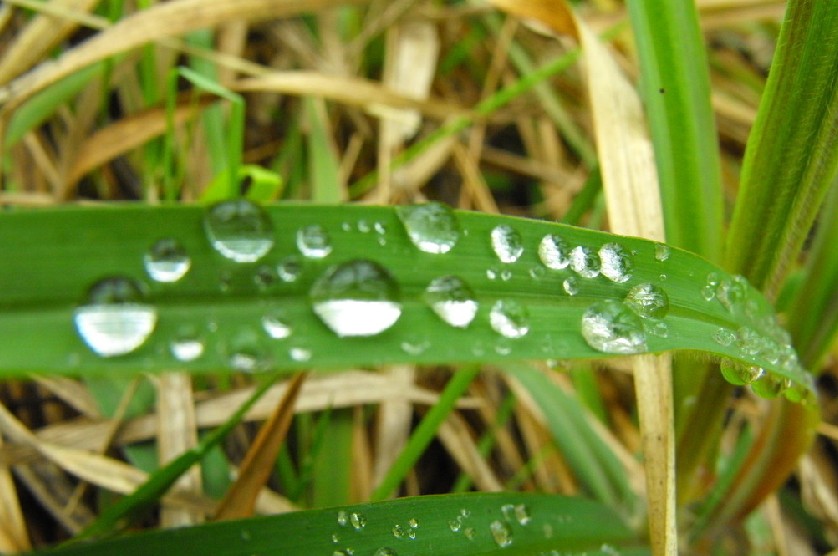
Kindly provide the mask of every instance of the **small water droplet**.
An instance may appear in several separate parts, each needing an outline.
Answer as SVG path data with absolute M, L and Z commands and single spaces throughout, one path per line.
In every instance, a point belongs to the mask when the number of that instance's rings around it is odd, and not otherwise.
M 444 276 L 432 280 L 425 290 L 424 299 L 434 312 L 446 323 L 457 328 L 465 328 L 473 321 L 478 309 L 478 304 L 470 287 L 462 280 L 455 276 Z
M 409 206 L 397 206 L 396 211 L 412 243 L 421 251 L 434 254 L 443 254 L 449 252 L 457 243 L 461 235 L 457 219 L 450 207 L 438 202 L 431 202 L 426 204 Z
M 669 328 L 666 322 L 658 319 L 648 318 L 643 321 L 645 331 L 652 335 L 662 338 L 667 338 L 669 335 Z
M 309 292 L 314 312 L 333 332 L 342 337 L 377 335 L 393 326 L 401 315 L 398 287 L 394 279 L 387 270 L 377 263 L 367 260 L 357 259 L 331 267 L 316 280 Z
M 660 243 L 655 243 L 655 252 L 654 256 L 657 261 L 663 262 L 669 259 L 671 251 L 668 245 Z
M 297 246 L 302 255 L 308 258 L 312 258 L 319 259 L 328 256 L 332 250 L 332 245 L 329 233 L 320 225 L 315 224 L 303 227 L 297 231 L 296 240 Z
M 256 269 L 253 278 L 254 282 L 260 290 L 264 290 L 271 286 L 275 282 L 276 276 L 273 269 L 269 266 L 263 265 Z
M 393 549 L 388 547 L 379 547 L 374 554 L 374 556 L 397 556 L 397 552 Z
M 499 334 L 507 338 L 520 338 L 526 335 L 529 330 L 529 317 L 528 312 L 524 306 L 513 300 L 498 300 L 492 307 L 490 313 L 490 326 Z
M 605 300 L 596 303 L 589 307 L 583 315 L 581 323 L 581 332 L 588 345 L 597 350 L 606 353 L 634 354 L 646 351 L 646 339 L 641 319 L 623 303 L 612 300 Z
M 331 537 L 332 543 L 335 544 L 339 543 L 340 539 L 338 533 L 333 533 Z
M 268 335 L 269 336 L 274 339 L 284 339 L 289 337 L 292 332 L 292 328 L 288 321 L 278 314 L 267 314 L 262 317 L 261 322 L 263 328 Z
M 346 527 L 349 523 L 349 519 L 348 512 L 344 510 L 339 510 L 337 513 L 337 521 L 338 525 L 342 527 Z
M 544 236 L 540 242 L 538 249 L 538 256 L 542 263 L 547 267 L 554 270 L 558 270 L 565 269 L 570 263 L 570 255 L 571 249 L 569 244 L 559 236 L 554 234 Z
M 459 515 L 457 518 L 448 521 L 449 529 L 454 533 L 459 533 L 462 528 L 462 519 Z
M 739 307 L 744 301 L 746 291 L 746 282 L 744 278 L 740 276 L 736 276 L 731 279 L 724 278 L 718 284 L 715 295 L 718 300 L 728 311 L 732 312 Z
M 736 335 L 734 331 L 724 327 L 720 327 L 713 335 L 714 340 L 719 344 L 726 347 L 731 345 L 737 340 Z
M 295 282 L 300 276 L 302 272 L 302 263 L 298 257 L 294 256 L 287 256 L 279 262 L 276 269 L 277 275 L 282 282 L 289 283 Z
M 542 527 L 542 531 L 545 538 L 549 539 L 553 537 L 553 526 L 550 524 L 545 523 Z
M 406 536 L 406 532 L 403 526 L 399 524 L 395 524 L 392 529 L 392 533 L 395 538 L 405 538 Z
M 787 378 L 767 373 L 763 373 L 759 378 L 755 380 L 750 384 L 752 391 L 762 398 L 772 399 L 777 397 L 785 391 L 791 385 L 791 381 Z
M 544 267 L 540 266 L 532 266 L 529 270 L 529 274 L 532 279 L 536 281 L 541 280 L 544 276 L 546 271 L 545 271 Z
M 94 284 L 88 292 L 86 303 L 74 310 L 74 321 L 78 334 L 87 346 L 98 355 L 108 357 L 123 355 L 134 351 L 144 344 L 153 331 L 157 321 L 157 311 L 153 306 L 143 303 L 143 293 L 139 283 L 130 278 L 120 276 L 102 279 Z
M 624 303 L 642 318 L 654 318 L 659 319 L 664 317 L 668 313 L 669 307 L 669 299 L 664 289 L 656 285 L 649 283 L 645 283 L 634 286 L 630 289 L 625 298 Z
M 488 280 L 493 281 L 497 279 L 499 274 L 498 270 L 497 270 L 493 268 L 490 268 L 486 270 L 485 274 Z
M 193 361 L 197 359 L 203 354 L 205 347 L 203 342 L 197 333 L 189 327 L 184 327 L 171 342 L 169 347 L 172 354 L 178 361 L 185 362 Z
M 514 263 L 519 259 L 524 250 L 523 243 L 520 235 L 513 227 L 506 225 L 498 225 L 492 229 L 490 233 L 491 245 L 495 254 L 502 263 Z
M 570 296 L 575 296 L 578 292 L 578 282 L 576 278 L 571 277 L 564 280 L 562 284 L 564 291 Z
M 154 281 L 166 283 L 177 282 L 187 273 L 191 265 L 191 260 L 183 246 L 176 240 L 172 238 L 163 238 L 154 243 L 144 257 L 144 266 L 147 273 Z
M 476 533 L 475 529 L 472 527 L 466 527 L 463 532 L 466 539 L 470 540 L 470 541 L 475 539 Z
M 288 354 L 290 358 L 294 361 L 302 363 L 309 361 L 312 358 L 313 354 L 311 350 L 307 348 L 299 346 L 294 346 L 289 349 Z
M 357 226 L 357 230 L 362 233 L 368 233 L 372 230 L 372 226 L 371 225 L 368 221 L 362 219 L 358 221 Z
M 415 518 L 410 518 L 408 521 L 408 526 L 411 528 L 415 529 L 419 527 L 419 523 L 417 519 Z
M 256 370 L 260 363 L 258 355 L 249 351 L 237 351 L 230 356 L 229 361 L 230 366 L 237 371 L 246 372 L 252 372 Z
M 491 535 L 496 545 L 501 548 L 505 548 L 511 546 L 513 537 L 512 535 L 512 531 L 508 524 L 499 520 L 493 520 L 490 525 L 490 529 Z
M 616 243 L 607 243 L 600 248 L 598 252 L 601 264 L 600 270 L 603 276 L 612 281 L 618 283 L 623 283 L 627 281 L 631 278 L 631 272 L 633 267 L 629 253 L 620 245 Z
M 511 270 L 507 269 L 505 269 L 500 272 L 500 277 L 502 281 L 507 282 L 512 279 L 512 274 Z
M 416 531 L 412 529 L 409 529 L 407 533 L 408 538 L 411 540 L 415 540 L 416 538 Z
M 270 217 L 262 208 L 250 201 L 244 199 L 221 201 L 209 208 L 204 219 L 205 232 L 213 247 L 223 256 L 238 263 L 247 263 L 256 261 L 263 257 L 274 246 L 273 227 Z
M 571 250 L 570 259 L 570 268 L 578 275 L 585 278 L 593 278 L 599 275 L 600 271 L 600 261 L 598 255 L 588 248 L 584 246 L 577 246 Z
M 514 514 L 517 521 L 520 525 L 525 526 L 531 522 L 532 518 L 530 514 L 529 510 L 527 506 L 523 504 L 517 504 L 514 509 Z
M 467 518 L 471 516 L 471 511 L 466 508 L 461 508 L 459 514 L 462 518 Z
M 367 522 L 367 518 L 362 514 L 354 511 L 349 513 L 349 521 L 351 525 L 356 531 L 360 531 L 366 526 Z
M 746 385 L 750 384 L 761 377 L 765 373 L 761 367 L 749 365 L 744 365 L 729 359 L 722 359 L 720 366 L 721 373 L 730 384 L 737 385 Z
M 417 338 L 411 337 L 401 342 L 400 345 L 401 349 L 407 354 L 413 356 L 417 356 L 427 351 L 431 344 L 427 338 Z

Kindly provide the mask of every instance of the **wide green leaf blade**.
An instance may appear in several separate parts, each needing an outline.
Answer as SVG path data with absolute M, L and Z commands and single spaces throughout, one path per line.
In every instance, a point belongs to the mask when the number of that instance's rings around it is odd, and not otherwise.
M 652 242 L 545 222 L 464 212 L 454 213 L 461 236 L 449 255 L 422 252 L 411 242 L 394 208 L 378 207 L 283 205 L 265 208 L 273 227 L 273 248 L 257 263 L 236 263 L 215 251 L 204 230 L 205 208 L 128 206 L 11 212 L 0 217 L 0 235 L 4 256 L 0 284 L 0 333 L 8 346 L 0 354 L 1 373 L 41 372 L 62 373 L 169 371 L 176 367 L 191 371 L 328 368 L 395 363 L 480 362 L 532 358 L 593 358 L 614 355 L 589 346 L 581 333 L 582 316 L 597 302 L 621 303 L 632 287 L 652 283 L 668 295 L 670 311 L 661 320 L 632 318 L 629 326 L 646 342 L 634 351 L 690 350 L 711 353 L 761 367 L 805 389 L 811 377 L 800 367 L 767 302 L 743 280 L 732 277 L 696 255 Z M 400 290 L 401 315 L 395 325 L 377 336 L 340 338 L 313 313 L 308 290 L 329 266 L 355 259 L 369 259 L 387 268 Z M 122 275 L 146 283 L 148 304 L 158 313 L 156 329 L 135 352 L 113 357 L 100 357 L 87 348 L 74 327 L 74 309 L 85 300 L 89 288 L 103 277 Z M 587 247 L 595 264 L 599 250 L 620 247 L 631 266 L 624 283 L 546 267 L 537 255 L 541 240 L 548 234 L 558 235 L 570 247 Z M 424 290 L 434 278 L 455 274 L 472 288 L 479 306 L 475 320 L 465 327 L 447 326 L 424 301 Z M 180 280 L 171 284 L 151 281 L 144 268 L 144 254 L 161 238 L 177 239 L 191 258 L 191 270 Z M 331 254 L 321 259 L 305 259 L 296 247 L 298 230 L 317 224 L 330 235 Z M 523 251 L 515 262 L 503 263 L 493 250 L 490 234 L 498 226 L 508 226 Z M 171 355 L 171 345 L 184 328 L 191 328 L 203 343 L 203 355 L 184 362 Z M 499 300 L 522 309 L 521 337 L 513 337 L 491 311 Z M 281 318 L 289 324 L 291 333 L 274 340 L 262 327 L 265 316 Z M 291 283 L 277 277 L 276 266 L 289 260 L 301 266 L 300 277 Z M 367 318 L 362 310 L 350 317 Z
M 502 548 L 504 554 L 529 556 L 552 550 L 559 550 L 564 554 L 636 554 L 648 554 L 640 547 L 635 535 L 608 506 L 580 498 L 512 493 L 481 493 L 475 494 L 414 497 L 376 503 L 289 513 L 283 515 L 214 523 L 193 527 L 150 532 L 93 543 L 75 543 L 39 554 L 94 556 L 98 555 L 169 554 L 182 552 L 186 546 L 192 553 L 219 555 L 281 554 L 285 556 L 327 554 L 391 556 L 397 554 L 469 555 L 494 554 Z

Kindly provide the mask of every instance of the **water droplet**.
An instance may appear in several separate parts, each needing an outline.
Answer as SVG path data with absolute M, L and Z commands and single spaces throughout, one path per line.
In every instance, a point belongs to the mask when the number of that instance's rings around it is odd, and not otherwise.
M 419 528 L 419 524 L 418 520 L 414 518 L 410 518 L 408 521 L 408 526 L 413 529 Z
M 646 351 L 646 339 L 641 319 L 623 303 L 612 300 L 605 300 L 596 303 L 589 307 L 583 315 L 581 325 L 581 332 L 585 340 L 592 348 L 605 353 L 633 354 Z
M 750 384 L 752 391 L 762 398 L 772 399 L 777 397 L 785 391 L 791 384 L 790 380 L 784 377 L 777 376 L 769 373 L 763 373 L 759 378 L 755 380 Z
M 727 328 L 721 327 L 713 335 L 714 340 L 719 344 L 726 347 L 731 345 L 737 340 L 735 332 Z
M 717 273 L 712 272 L 707 275 L 705 286 L 703 286 L 701 292 L 702 298 L 706 301 L 711 301 L 715 298 L 716 294 L 716 289 L 719 284 L 719 278 Z
M 654 256 L 657 261 L 663 262 L 669 259 L 671 251 L 668 245 L 660 243 L 655 243 L 655 252 Z
M 507 522 L 511 522 L 514 517 L 515 506 L 512 504 L 503 504 L 500 509 L 502 514 L 504 518 Z
M 499 260 L 503 263 L 513 263 L 517 261 L 522 254 L 524 249 L 522 240 L 520 235 L 513 227 L 506 225 L 498 225 L 492 229 L 490 235 L 492 248 Z
M 644 330 L 653 335 L 662 338 L 667 338 L 669 335 L 669 329 L 667 323 L 661 320 L 652 318 L 648 318 L 643 320 Z
M 260 362 L 259 358 L 255 353 L 248 351 L 237 351 L 230 356 L 229 361 L 230 366 L 237 371 L 248 372 L 252 372 L 258 368 Z
M 221 201 L 209 208 L 204 219 L 205 232 L 213 247 L 223 256 L 238 263 L 247 263 L 259 260 L 270 250 L 274 243 L 272 222 L 269 216 L 262 208 L 250 201 L 244 199 Z
M 368 233 L 370 232 L 372 228 L 369 222 L 363 219 L 358 221 L 357 226 L 358 231 L 362 233 Z
M 191 265 L 191 260 L 183 246 L 176 240 L 172 238 L 165 238 L 156 241 L 144 256 L 144 266 L 147 273 L 154 281 L 168 283 L 177 282 L 187 273 Z
M 205 347 L 203 342 L 197 333 L 192 329 L 188 327 L 180 331 L 170 343 L 170 351 L 177 360 L 183 362 L 187 362 L 195 360 L 203 354 Z
M 449 528 L 452 532 L 457 533 L 461 531 L 462 525 L 462 521 L 460 517 L 448 521 Z
M 283 318 L 277 314 L 267 314 L 262 317 L 261 322 L 263 328 L 270 337 L 274 339 L 283 339 L 287 338 L 291 335 L 292 331 L 291 325 Z
M 417 356 L 427 351 L 431 344 L 427 338 L 421 338 L 411 337 L 401 342 L 400 345 L 401 349 L 408 355 Z
M 511 270 L 507 269 L 505 269 L 500 272 L 500 276 L 501 280 L 506 282 L 510 280 L 512 278 L 512 274 Z
M 335 544 L 339 543 L 340 539 L 338 533 L 333 533 L 331 537 L 332 543 Z
M 570 245 L 560 237 L 554 234 L 544 236 L 540 242 L 538 249 L 538 255 L 542 263 L 547 267 L 551 269 L 558 270 L 565 269 L 570 263 Z
M 396 211 L 412 243 L 421 251 L 434 254 L 443 254 L 448 252 L 455 246 L 461 235 L 459 224 L 453 211 L 446 205 L 436 202 L 431 202 L 426 204 L 410 206 L 396 206 Z
M 515 505 L 514 511 L 515 517 L 519 524 L 523 526 L 527 525 L 531 522 L 532 518 L 530 514 L 529 510 L 527 506 L 523 504 Z
M 459 514 L 462 518 L 467 518 L 471 516 L 471 511 L 466 508 L 461 508 Z
M 314 224 L 301 228 L 297 231 L 296 239 L 297 247 L 304 257 L 319 259 L 328 256 L 332 250 L 332 245 L 330 235 L 322 226 Z
M 367 522 L 366 518 L 362 513 L 352 511 L 349 515 L 349 521 L 351 525 L 356 531 L 360 531 L 366 526 Z
M 367 260 L 357 259 L 331 267 L 316 280 L 310 291 L 314 312 L 333 332 L 342 337 L 376 335 L 392 327 L 400 317 L 401 311 L 397 284 L 389 272 L 377 263 Z
M 74 322 L 78 333 L 87 346 L 98 355 L 105 357 L 122 355 L 135 351 L 146 341 L 154 329 L 157 319 L 157 311 L 153 306 L 143 303 L 143 295 L 140 285 L 135 280 L 125 277 L 109 277 L 96 282 L 89 290 L 86 303 L 74 310 Z
M 532 279 L 537 281 L 543 278 L 546 272 L 543 266 L 532 266 L 529 270 L 529 274 Z
M 499 520 L 495 520 L 490 525 L 490 529 L 491 535 L 496 545 L 501 548 L 505 548 L 512 545 L 512 531 L 508 524 Z
M 307 348 L 299 346 L 294 346 L 289 349 L 288 354 L 290 358 L 294 361 L 302 363 L 309 361 L 313 355 L 311 350 Z
M 529 330 L 529 316 L 525 307 L 517 302 L 512 300 L 498 300 L 491 309 L 490 314 L 490 326 L 499 334 L 507 338 L 520 338 L 526 335 Z
M 289 256 L 282 259 L 278 264 L 276 270 L 280 280 L 286 283 L 293 283 L 299 278 L 302 272 L 302 264 L 298 257 L 294 256 Z
M 476 530 L 472 527 L 466 527 L 463 532 L 466 539 L 470 540 L 470 541 L 474 539 L 476 535 Z
M 564 291 L 570 296 L 575 296 L 578 292 L 578 282 L 576 278 L 571 277 L 564 280 L 562 284 Z
M 716 298 L 727 310 L 732 312 L 736 308 L 740 306 L 744 299 L 746 291 L 746 282 L 744 278 L 740 276 L 735 276 L 732 280 L 725 278 L 721 280 L 716 289 Z
M 260 290 L 264 290 L 274 283 L 276 276 L 273 269 L 270 266 L 262 265 L 256 271 L 253 277 L 254 282 Z
M 374 556 L 397 556 L 397 552 L 393 549 L 388 547 L 379 547 L 374 554 Z
M 644 283 L 632 287 L 627 294 L 624 303 L 642 318 L 654 318 L 659 319 L 664 317 L 668 313 L 669 307 L 669 299 L 664 289 L 651 283 Z
M 405 538 L 406 536 L 406 532 L 403 526 L 399 524 L 395 524 L 392 529 L 392 533 L 395 538 Z
M 438 316 L 449 325 L 459 328 L 466 328 L 473 320 L 477 312 L 478 305 L 473 292 L 469 286 L 459 278 L 454 276 L 444 276 L 432 280 L 426 289 L 424 297 L 425 301 Z
M 409 539 L 414 540 L 416 539 L 416 531 L 412 529 L 410 529 L 409 531 L 408 529 L 407 535 Z
M 342 527 L 346 527 L 349 522 L 348 512 L 344 510 L 339 510 L 337 514 L 337 521 L 338 525 Z
M 618 283 L 623 283 L 629 280 L 631 276 L 632 264 L 629 253 L 620 245 L 616 243 L 607 243 L 600 248 L 598 252 L 601 265 L 601 274 L 611 281 Z
M 488 280 L 492 281 L 496 280 L 498 276 L 498 272 L 496 269 L 490 268 L 486 270 L 485 274 Z
M 386 235 L 386 229 L 385 225 L 381 222 L 377 221 L 373 224 L 373 228 L 375 232 L 379 235 Z
M 721 373 L 730 384 L 737 385 L 746 385 L 750 384 L 761 377 L 765 373 L 761 367 L 749 365 L 744 365 L 729 359 L 722 359 L 720 366 Z
M 549 539 L 553 537 L 553 526 L 550 524 L 545 523 L 542 527 L 542 531 L 545 538 Z
M 584 246 L 577 246 L 571 250 L 570 259 L 570 268 L 581 277 L 588 278 L 593 278 L 599 275 L 600 271 L 600 260 L 596 253 Z

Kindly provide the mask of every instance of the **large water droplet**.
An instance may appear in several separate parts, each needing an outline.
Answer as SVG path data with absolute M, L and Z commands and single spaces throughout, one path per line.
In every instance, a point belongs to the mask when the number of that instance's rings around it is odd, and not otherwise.
M 191 260 L 183 246 L 176 240 L 172 238 L 163 238 L 154 243 L 144 257 L 144 266 L 149 276 L 155 281 L 168 283 L 177 282 L 189 271 Z
M 366 526 L 367 522 L 367 518 L 362 514 L 354 511 L 349 514 L 349 521 L 352 526 L 356 531 L 360 531 Z
M 601 274 L 611 281 L 618 283 L 622 283 L 627 281 L 631 278 L 632 263 L 629 253 L 620 245 L 616 243 L 607 243 L 600 248 L 598 252 L 601 264 Z
M 572 249 L 570 256 L 570 268 L 581 277 L 588 278 L 593 278 L 599 275 L 600 271 L 600 261 L 598 255 L 588 248 L 584 246 L 578 246 Z
M 512 545 L 513 537 L 511 528 L 505 521 L 496 520 L 490 523 L 490 529 L 491 535 L 495 543 L 498 547 L 505 548 Z
M 664 289 L 651 283 L 643 283 L 631 288 L 627 294 L 624 303 L 630 307 L 635 313 L 644 318 L 652 318 L 659 319 L 664 317 L 668 313 L 669 307 L 669 299 Z
M 314 224 L 301 228 L 297 231 L 296 240 L 297 246 L 299 250 L 305 257 L 312 258 L 323 258 L 330 254 L 332 250 L 332 245 L 330 235 L 322 226 Z
M 313 310 L 328 327 L 339 336 L 343 337 L 376 335 L 390 328 L 399 319 L 401 312 L 398 287 L 394 279 L 387 270 L 377 263 L 367 260 L 357 259 L 331 267 L 316 280 L 310 291 L 310 297 L 313 304 Z
M 478 309 L 478 305 L 473 292 L 469 286 L 459 278 L 454 276 L 444 276 L 432 280 L 425 291 L 425 301 L 440 318 L 449 325 L 459 328 L 465 328 L 472 322 Z
M 104 357 L 118 356 L 132 352 L 140 347 L 152 333 L 157 320 L 157 312 L 155 308 L 142 302 L 143 297 L 140 285 L 132 279 L 125 277 L 111 277 L 100 280 L 90 288 L 86 303 L 74 311 L 74 322 L 79 335 L 92 351 Z
M 526 335 L 529 330 L 529 316 L 525 307 L 514 300 L 498 300 L 492 307 L 490 313 L 490 326 L 499 334 L 507 338 L 520 338 Z
M 431 202 L 426 204 L 410 206 L 400 206 L 396 207 L 397 214 L 402 222 L 411 241 L 417 248 L 426 253 L 439 254 L 447 253 L 455 246 L 461 235 L 460 229 L 455 215 L 449 206 L 436 202 Z
M 737 385 L 746 385 L 750 384 L 761 377 L 765 373 L 761 367 L 749 365 L 744 365 L 729 359 L 723 359 L 720 364 L 720 369 L 723 376 L 730 384 Z
M 570 253 L 571 249 L 569 244 L 557 235 L 551 234 L 544 236 L 540 242 L 538 249 L 538 255 L 542 263 L 550 269 L 559 270 L 566 268 L 570 263 Z
M 646 339 L 642 322 L 639 316 L 624 304 L 613 300 L 605 300 L 596 303 L 589 307 L 583 315 L 581 323 L 581 332 L 588 345 L 601 352 L 627 354 L 640 353 L 646 351 Z
M 490 236 L 492 248 L 499 260 L 503 263 L 513 263 L 517 261 L 522 254 L 524 249 L 522 240 L 520 235 L 513 227 L 506 225 L 498 225 L 491 230 Z
M 212 206 L 207 212 L 204 219 L 204 225 L 207 236 L 214 248 L 225 257 L 239 263 L 245 263 L 257 261 L 269 251 L 274 243 L 272 222 L 269 216 L 262 208 L 250 201 L 244 199 L 223 201 Z

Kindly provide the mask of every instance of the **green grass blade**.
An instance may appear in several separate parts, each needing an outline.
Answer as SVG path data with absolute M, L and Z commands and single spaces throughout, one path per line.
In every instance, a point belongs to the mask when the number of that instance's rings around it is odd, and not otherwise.
M 191 553 L 223 556 L 260 554 L 280 554 L 284 556 L 307 556 L 319 554 L 367 555 L 424 554 L 460 556 L 497 554 L 530 556 L 555 550 L 567 555 L 648 554 L 647 550 L 640 548 L 636 536 L 610 508 L 589 500 L 551 495 L 500 493 L 428 496 L 318 510 L 294 512 L 281 515 L 206 524 L 200 526 L 150 532 L 92 543 L 76 543 L 38 554 L 93 556 L 119 554 L 124 556 L 180 553 L 188 546 Z
M 644 240 L 532 220 L 465 212 L 454 213 L 462 234 L 450 255 L 425 253 L 414 247 L 393 208 L 375 207 L 282 205 L 265 208 L 273 227 L 273 248 L 256 264 L 236 263 L 216 252 L 204 232 L 202 207 L 144 207 L 74 208 L 11 212 L 0 217 L 4 272 L 0 273 L 0 332 L 8 347 L 0 352 L 0 368 L 4 375 L 26 372 L 88 373 L 186 370 L 190 371 L 241 370 L 244 358 L 256 369 L 346 368 L 351 365 L 397 363 L 479 362 L 535 358 L 597 358 L 609 355 L 591 347 L 581 335 L 582 316 L 595 302 L 622 300 L 632 287 L 649 282 L 667 292 L 670 309 L 662 322 L 645 322 L 645 344 L 648 351 L 694 350 L 760 366 L 807 389 L 812 381 L 782 344 L 782 331 L 773 323 L 771 307 L 756 291 L 693 254 Z M 360 258 L 374 260 L 388 269 L 400 289 L 401 315 L 394 326 L 378 336 L 338 338 L 313 312 L 308 290 L 330 265 Z M 74 310 L 95 282 L 114 274 L 146 283 L 146 298 L 158 315 L 155 331 L 134 352 L 118 357 L 99 357 L 89 350 L 74 329 Z M 570 246 L 588 247 L 594 255 L 604 244 L 619 243 L 632 261 L 631 279 L 621 283 L 545 268 L 537 254 L 539 243 L 546 234 L 558 234 Z M 434 278 L 455 274 L 472 287 L 479 306 L 475 321 L 463 329 L 446 325 L 426 304 L 423 291 Z M 143 257 L 160 238 L 176 238 L 191 258 L 191 269 L 178 283 L 151 282 L 144 269 Z M 528 333 L 518 338 L 503 336 L 491 327 L 491 307 L 504 299 L 520 305 L 527 314 Z M 298 229 L 318 223 L 330 236 L 331 254 L 323 259 L 303 259 L 296 246 Z M 501 263 L 492 249 L 489 232 L 499 225 L 509 226 L 520 235 L 523 252 L 515 263 Z M 187 327 L 205 343 L 202 355 L 190 361 L 177 361 L 170 351 L 172 340 Z M 265 315 L 279 315 L 292 325 L 292 335 L 277 340 L 267 335 L 261 323 Z M 301 275 L 295 282 L 280 281 L 274 268 L 290 256 L 300 262 Z M 720 281 L 710 298 L 705 299 L 707 278 Z M 717 339 L 721 328 L 739 332 L 740 338 Z M 576 295 L 568 295 L 562 285 L 567 280 L 575 281 Z M 639 316 L 631 325 L 640 328 Z
M 150 476 L 146 482 L 130 495 L 120 499 L 117 503 L 101 512 L 97 519 L 77 536 L 76 540 L 108 534 L 125 525 L 156 502 L 177 480 L 186 471 L 205 456 L 209 450 L 215 446 L 239 423 L 246 413 L 261 397 L 275 381 L 274 377 L 264 381 L 240 408 L 236 410 L 226 422 L 210 433 L 204 436 L 196 446 L 173 460 Z
M 720 164 L 714 115 L 710 102 L 710 84 L 703 39 L 698 23 L 698 15 L 693 2 L 651 2 L 644 0 L 629 0 L 628 6 L 641 68 L 640 84 L 650 125 L 660 183 L 661 198 L 665 221 L 667 242 L 700 254 L 713 261 L 721 261 L 721 239 L 723 211 Z
M 797 256 L 827 191 L 835 182 L 838 169 L 838 32 L 838 11 L 831 2 L 797 1 L 788 3 L 786 20 L 782 26 L 777 49 L 755 123 L 748 141 L 742 170 L 741 185 L 728 238 L 727 255 L 728 267 L 747 276 L 756 287 L 775 297 Z
M 396 489 L 436 435 L 440 427 L 479 372 L 479 367 L 474 366 L 454 373 L 446 387 L 440 395 L 438 400 L 423 418 L 419 426 L 412 432 L 408 441 L 404 448 L 370 496 L 371 501 L 378 501 L 386 498 Z

